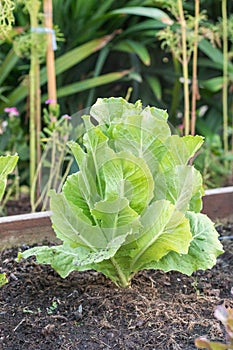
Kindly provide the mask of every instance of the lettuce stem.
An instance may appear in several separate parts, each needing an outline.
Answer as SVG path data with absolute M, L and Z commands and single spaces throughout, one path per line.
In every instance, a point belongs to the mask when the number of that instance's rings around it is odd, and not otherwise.
M 115 269 L 116 269 L 117 273 L 117 274 L 119 278 L 120 283 L 117 283 L 119 287 L 125 288 L 129 285 L 129 281 L 125 276 L 122 270 L 114 257 L 113 257 L 111 258 L 110 259 L 110 260 Z

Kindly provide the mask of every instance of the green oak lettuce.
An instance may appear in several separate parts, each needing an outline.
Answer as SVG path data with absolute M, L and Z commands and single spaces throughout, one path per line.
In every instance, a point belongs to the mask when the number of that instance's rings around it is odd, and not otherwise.
M 216 257 L 223 252 L 214 225 L 206 215 L 201 214 L 203 189 L 201 175 L 189 162 L 203 143 L 202 136 L 184 136 L 172 135 L 167 120 L 168 116 L 166 111 L 153 107 L 142 108 L 140 101 L 135 104 L 129 103 L 122 98 L 111 98 L 107 99 L 98 99 L 91 109 L 90 116 L 84 116 L 85 132 L 82 145 L 71 141 L 69 145 L 78 164 L 79 170 L 67 178 L 61 193 L 51 192 L 51 220 L 57 236 L 64 244 L 52 247 L 36 247 L 19 254 L 23 259 L 35 254 L 39 263 L 49 264 L 64 278 L 73 270 L 81 271 L 91 269 L 102 272 L 117 285 L 123 287 L 128 286 L 135 273 L 142 269 L 161 269 L 165 271 L 176 270 L 189 275 L 195 270 L 211 268 L 216 262 Z

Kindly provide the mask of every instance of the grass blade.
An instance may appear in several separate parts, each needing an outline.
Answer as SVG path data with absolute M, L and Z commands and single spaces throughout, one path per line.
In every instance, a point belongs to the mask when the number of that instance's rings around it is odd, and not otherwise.
M 129 14 L 134 15 L 147 17 L 155 19 L 167 24 L 172 24 L 173 22 L 167 14 L 163 11 L 159 9 L 151 7 L 127 7 L 119 9 L 118 9 L 111 11 L 111 14 L 115 15 L 116 14 L 124 15 Z
M 89 89 L 95 87 L 113 82 L 120 79 L 126 75 L 130 72 L 129 70 L 125 70 L 125 71 L 109 73 L 98 77 L 96 77 L 68 85 L 57 90 L 57 96 L 59 97 L 63 97 L 69 95 Z
M 150 55 L 145 45 L 142 44 L 138 42 L 131 40 L 120 41 L 114 48 L 116 50 L 118 50 L 130 53 L 133 53 L 137 55 L 146 66 L 149 66 L 151 62 Z
M 2 83 L 7 76 L 8 76 L 11 71 L 15 66 L 19 58 L 12 49 L 9 52 L 2 63 L 1 62 L 0 69 L 0 84 L 2 84 Z

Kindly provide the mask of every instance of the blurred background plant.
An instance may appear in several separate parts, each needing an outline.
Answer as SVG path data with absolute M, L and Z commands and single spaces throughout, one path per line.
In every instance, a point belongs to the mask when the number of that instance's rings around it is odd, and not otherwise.
M 216 306 L 216 308 L 214 314 L 215 318 L 222 323 L 226 336 L 226 343 L 224 343 L 216 341 L 210 341 L 204 336 L 195 339 L 195 345 L 198 349 L 217 350 L 232 350 L 233 348 L 233 309 L 230 307 L 223 304 Z M 233 294 L 233 288 L 230 293 Z
M 67 146 L 68 141 L 73 138 L 79 140 L 83 133 L 83 126 L 80 122 L 80 118 L 72 120 L 72 117 L 67 114 L 60 116 L 60 107 L 58 104 L 54 104 L 52 100 L 47 100 L 46 102 L 47 108 L 43 108 L 43 129 L 41 133 L 41 141 L 42 155 L 35 174 L 31 188 L 30 195 L 30 200 L 32 211 L 49 209 L 49 192 L 51 189 L 55 189 L 60 192 L 66 178 L 69 174 L 73 165 L 74 161 L 71 151 Z M 39 183 L 39 192 L 37 193 L 37 183 Z
M 233 30 L 232 1 L 208 0 L 193 1 L 169 0 L 164 1 L 144 0 L 115 1 L 111 0 L 90 1 L 78 0 L 53 0 L 53 30 L 55 31 L 58 48 L 55 52 L 55 64 L 57 89 L 56 93 L 61 115 L 71 115 L 93 104 L 97 97 L 126 96 L 133 102 L 140 98 L 144 106 L 148 104 L 167 109 L 170 116 L 170 122 L 182 132 L 186 134 L 190 132 L 200 134 L 206 137 L 206 142 L 202 152 L 198 155 L 195 162 L 204 175 L 208 188 L 228 184 L 232 173 L 232 125 L 233 103 L 232 95 L 233 85 L 233 52 L 232 48 Z M 34 104 L 29 96 L 30 72 L 30 59 L 34 55 L 31 45 L 32 37 L 38 40 L 40 72 L 39 83 L 41 95 L 41 105 L 49 98 L 46 86 L 48 76 L 45 61 L 46 40 L 48 33 L 43 32 L 45 17 L 43 13 L 43 1 L 30 0 L 30 2 L 39 4 L 36 27 L 43 29 L 32 32 L 32 20 L 22 1 L 1 0 L 0 31 L 0 114 L 3 121 L 5 108 L 15 106 L 21 112 L 18 121 L 24 143 L 28 146 L 29 135 L 30 103 L 32 108 Z M 29 186 L 29 176 L 20 175 L 20 182 Z M 47 125 L 40 116 L 41 129 Z M 218 150 L 216 153 L 216 140 L 218 140 Z M 0 152 L 4 153 L 6 149 L 1 147 Z M 37 168 L 40 162 L 38 158 Z
M 4 113 L 2 117 L 0 115 L 0 155 L 11 155 L 17 153 L 19 154 L 20 160 L 13 173 L 9 175 L 8 180 L 8 185 L 0 206 L 0 216 L 4 214 L 4 210 L 5 206 L 9 199 L 13 197 L 17 200 L 19 197 L 19 193 L 25 191 L 25 187 L 19 185 L 27 181 L 28 175 L 27 167 L 29 162 L 28 134 L 25 132 L 19 116 L 19 112 L 15 106 L 10 108 L 5 108 Z

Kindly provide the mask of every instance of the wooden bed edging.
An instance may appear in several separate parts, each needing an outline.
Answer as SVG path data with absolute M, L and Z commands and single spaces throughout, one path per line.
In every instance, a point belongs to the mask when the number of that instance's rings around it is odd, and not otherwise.
M 0 251 L 9 248 L 19 246 L 23 244 L 31 245 L 35 243 L 42 242 L 45 240 L 54 241 L 56 240 L 54 232 L 51 226 L 50 213 L 49 211 L 45 212 L 41 212 L 4 217 L 0 218 Z
M 57 240 L 51 225 L 50 214 L 52 213 L 48 211 L 44 212 L 35 213 L 4 217 L 0 218 L 0 251 L 9 248 L 19 246 L 23 244 L 29 245 L 47 240 L 55 242 Z M 233 186 L 227 187 L 210 190 L 207 190 L 203 199 L 203 213 L 207 214 L 213 221 L 229 217 L 233 218 Z
M 214 221 L 218 220 L 216 219 L 221 219 L 233 217 L 233 186 L 227 186 L 229 187 L 224 187 L 220 188 L 207 190 L 205 191 L 205 195 L 203 198 L 203 208 L 202 212 L 206 214 Z

